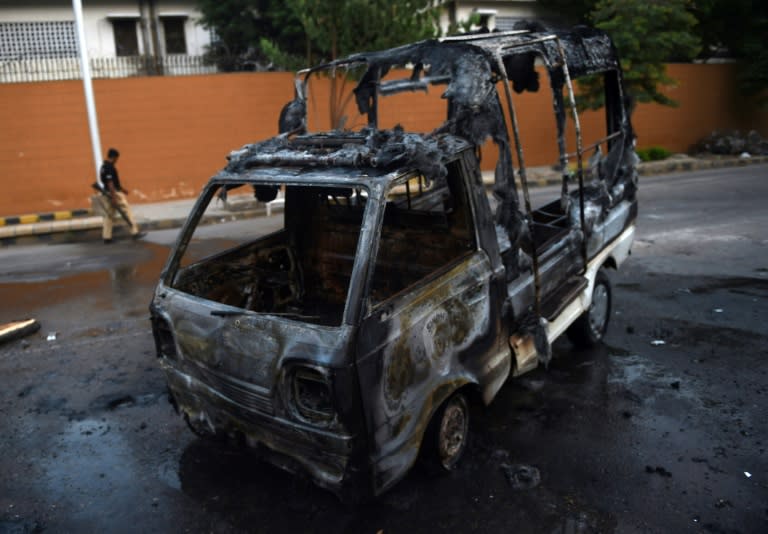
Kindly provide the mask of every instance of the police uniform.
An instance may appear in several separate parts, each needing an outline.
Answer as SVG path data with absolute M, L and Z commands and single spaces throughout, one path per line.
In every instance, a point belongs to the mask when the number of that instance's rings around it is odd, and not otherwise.
M 120 184 L 119 177 L 117 170 L 113 163 L 109 160 L 105 160 L 102 165 L 100 171 L 100 179 L 107 193 L 111 191 L 109 184 L 112 183 L 114 187 L 114 193 L 112 194 L 113 202 L 110 202 L 108 198 L 105 198 L 105 210 L 106 214 L 103 219 L 102 237 L 107 242 L 111 241 L 112 237 L 113 223 L 113 218 L 118 214 L 115 205 L 127 216 L 130 226 L 130 231 L 132 236 L 139 236 L 140 232 L 138 225 L 137 225 Z

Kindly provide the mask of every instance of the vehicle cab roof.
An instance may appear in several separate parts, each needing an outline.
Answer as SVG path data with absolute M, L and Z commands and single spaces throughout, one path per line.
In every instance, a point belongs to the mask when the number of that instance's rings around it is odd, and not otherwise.
M 458 153 L 472 146 L 465 139 L 449 134 L 432 135 L 406 132 L 398 128 L 390 130 L 365 129 L 359 132 L 329 132 L 307 135 L 291 136 L 283 134 L 259 143 L 247 145 L 229 155 L 229 164 L 212 179 L 217 182 L 290 183 L 313 185 L 330 185 L 369 186 L 375 183 L 386 185 L 405 173 L 417 169 L 430 179 L 438 178 L 446 174 L 445 164 L 456 158 Z

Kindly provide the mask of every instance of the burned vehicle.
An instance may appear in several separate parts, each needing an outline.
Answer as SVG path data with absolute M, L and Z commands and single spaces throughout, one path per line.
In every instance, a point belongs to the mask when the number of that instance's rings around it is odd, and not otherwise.
M 637 176 L 634 137 L 625 105 L 620 66 L 610 39 L 598 30 L 579 28 L 569 32 L 517 31 L 431 40 L 379 52 L 358 54 L 298 73 L 294 99 L 282 110 L 279 136 L 231 152 L 227 166 L 210 180 L 192 212 L 163 271 L 150 308 L 157 351 L 175 406 L 196 432 L 230 436 L 259 450 L 268 460 L 288 470 L 304 474 L 343 497 L 381 494 L 405 475 L 419 456 L 438 469 L 452 470 L 466 447 L 470 402 L 490 403 L 506 381 L 550 361 L 552 341 L 565 332 L 577 345 L 597 344 L 604 334 L 610 317 L 611 291 L 605 268 L 616 268 L 628 257 L 635 233 Z M 550 91 L 563 186 L 558 196 L 536 210 L 532 207 L 513 93 Z M 367 123 L 362 129 L 307 132 L 307 80 L 323 72 L 332 76 L 352 66 L 360 71 L 352 96 Z M 442 85 L 446 102 L 446 119 L 429 134 L 378 128 L 379 99 L 391 94 L 423 90 Z M 244 221 L 229 230 L 209 225 L 210 234 L 198 239 L 207 208 L 223 196 L 245 191 L 262 201 L 282 200 L 283 213 Z M 605 88 L 605 135 L 589 146 L 582 139 L 571 79 L 599 75 Z M 491 196 L 482 181 L 479 147 L 489 138 L 499 151 Z M 539 88 L 540 72 L 549 78 L 549 88 Z

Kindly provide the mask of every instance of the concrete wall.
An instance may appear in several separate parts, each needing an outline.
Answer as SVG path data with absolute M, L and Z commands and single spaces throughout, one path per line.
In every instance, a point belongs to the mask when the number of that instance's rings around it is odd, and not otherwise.
M 292 95 L 292 75 L 285 73 L 243 73 L 206 76 L 137 78 L 94 81 L 103 149 L 115 146 L 123 153 L 118 167 L 134 203 L 195 196 L 207 179 L 226 164 L 226 155 L 232 150 L 275 134 L 280 108 Z M 94 174 L 81 81 L 64 81 L 0 85 L 0 176 L 5 194 L 0 197 L 0 216 L 86 207 Z M 756 128 L 768 137 L 768 113 L 760 113 L 738 96 L 733 86 L 734 65 L 671 65 L 670 74 L 680 82 L 669 94 L 680 102 L 680 108 L 639 105 L 633 118 L 640 147 L 658 145 L 674 151 L 684 151 L 714 129 Z M 523 132 L 523 144 L 527 165 L 547 165 L 555 163 L 557 154 L 549 93 L 517 95 L 515 102 Z M 391 127 L 398 123 L 417 131 L 430 131 L 443 120 L 446 102 L 440 98 L 443 87 L 435 87 L 426 95 L 419 93 L 383 98 L 381 127 Z M 328 128 L 327 112 L 322 105 L 328 86 L 322 82 L 309 93 L 317 105 L 310 105 L 310 126 Z M 586 113 L 582 118 L 586 142 L 597 138 L 605 127 L 599 113 Z M 484 167 L 493 166 L 495 154 L 492 149 L 484 150 Z M 346 125 L 356 129 L 364 124 L 352 121 Z

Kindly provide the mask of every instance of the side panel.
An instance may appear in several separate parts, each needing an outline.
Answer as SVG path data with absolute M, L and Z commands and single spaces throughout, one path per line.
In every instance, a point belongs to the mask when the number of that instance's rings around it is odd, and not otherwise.
M 375 490 L 379 492 L 387 488 L 406 472 L 417 456 L 422 436 L 432 414 L 447 397 L 460 387 L 468 383 L 487 384 L 499 376 L 502 382 L 509 372 L 509 357 L 499 357 L 498 345 L 500 322 L 497 313 L 492 312 L 490 263 L 485 252 L 476 251 L 446 271 L 414 288 L 404 291 L 378 306 L 362 323 L 358 343 L 358 369 L 370 442 L 370 452 L 373 465 Z

